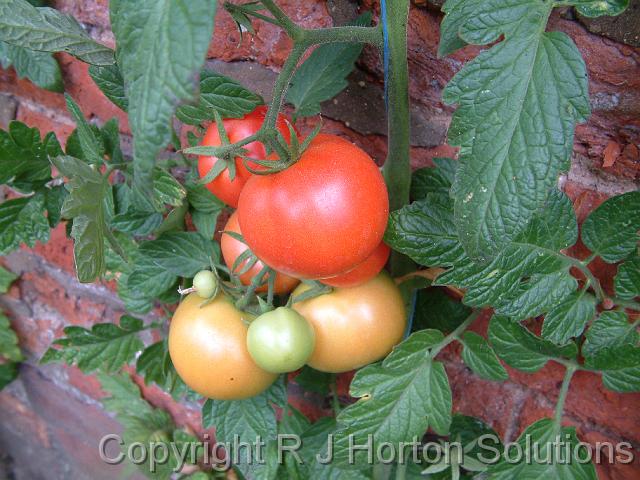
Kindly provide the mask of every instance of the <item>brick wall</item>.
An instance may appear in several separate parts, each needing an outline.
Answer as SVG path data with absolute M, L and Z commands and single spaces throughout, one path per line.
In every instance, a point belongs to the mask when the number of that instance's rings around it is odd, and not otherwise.
M 101 321 L 112 321 L 125 311 L 111 284 L 81 285 L 74 280 L 71 244 L 61 226 L 54 230 L 49 244 L 21 250 L 3 259 L 6 265 L 21 276 L 7 295 L 0 297 L 0 307 L 10 315 L 28 360 L 21 367 L 19 379 L 0 393 L 0 477 L 23 479 L 101 479 L 114 478 L 122 468 L 105 465 L 98 459 L 97 442 L 104 434 L 120 431 L 118 423 L 102 409 L 99 400 L 103 394 L 97 381 L 74 368 L 57 365 L 38 366 L 38 359 L 66 324 L 88 326 Z M 567 32 L 576 42 L 585 57 L 589 73 L 593 114 L 588 123 L 577 128 L 573 166 L 561 183 L 574 202 L 580 219 L 610 195 L 639 188 L 640 180 L 640 49 L 638 32 L 640 1 L 632 1 L 631 10 L 620 19 L 589 21 L 574 18 L 570 12 L 556 12 L 551 20 L 551 28 Z M 443 143 L 452 110 L 440 101 L 442 88 L 457 70 L 479 50 L 472 46 L 442 60 L 436 56 L 440 17 L 434 2 L 421 1 L 412 8 L 409 32 L 413 131 L 412 164 L 416 167 L 429 165 L 431 158 L 455 153 Z M 500 385 L 478 379 L 465 368 L 453 350 L 444 353 L 454 393 L 455 410 L 483 418 L 508 440 L 514 440 L 524 427 L 543 416 L 551 416 L 563 372 L 552 363 L 533 376 L 510 370 L 511 380 Z M 322 108 L 326 130 L 350 137 L 379 161 L 385 157 L 385 125 L 380 62 L 374 49 L 367 48 L 346 92 Z M 208 53 L 212 68 L 236 78 L 268 98 L 270 86 L 290 47 L 290 41 L 274 25 L 256 24 L 256 36 L 246 36 L 241 43 L 232 20 L 222 12 L 216 20 L 216 33 Z M 586 441 L 628 441 L 634 445 L 636 457 L 640 446 L 640 395 L 620 395 L 604 390 L 598 377 L 581 371 L 573 382 L 566 409 L 565 421 L 578 427 L 579 436 Z M 61 95 L 38 89 L 26 80 L 17 79 L 13 70 L 0 71 L 0 127 L 15 118 L 44 131 L 54 131 L 63 142 L 74 128 Z M 117 115 L 126 146 L 129 133 L 126 116 L 104 98 L 87 75 L 87 66 L 64 54 L 57 56 L 63 69 L 65 86 L 90 120 L 101 123 Z M 359 7 L 350 0 L 288 0 L 279 2 L 296 21 L 308 27 L 327 26 L 353 17 Z M 77 17 L 96 39 L 113 47 L 113 36 L 109 28 L 107 0 L 57 0 L 56 7 Z M 157 388 L 144 388 L 146 397 L 154 404 L 169 409 L 177 423 L 200 432 L 198 405 L 177 405 Z M 602 480 L 640 479 L 640 460 L 632 465 L 598 466 Z M 293 391 L 295 402 L 314 418 L 327 409 L 321 398 Z M 594 272 L 610 287 L 612 269 L 597 263 Z M 363 0 L 361 7 L 377 9 L 377 1 Z M 343 380 L 342 393 L 346 395 L 349 378 Z M 578 246 L 574 252 L 578 257 L 584 253 Z

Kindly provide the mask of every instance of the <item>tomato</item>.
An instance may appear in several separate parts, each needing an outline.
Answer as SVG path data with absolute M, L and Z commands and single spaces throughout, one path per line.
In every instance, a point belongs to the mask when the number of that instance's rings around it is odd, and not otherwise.
M 237 156 L 235 160 L 236 172 L 235 178 L 231 180 L 229 170 L 225 169 L 212 181 L 205 185 L 212 193 L 226 204 L 236 208 L 241 191 L 247 181 L 252 175 L 246 168 L 241 158 Z M 259 106 L 252 112 L 239 119 L 226 119 L 222 121 L 230 143 L 235 143 L 248 137 L 259 131 L 264 121 L 267 110 L 267 106 Z M 208 127 L 201 143 L 202 146 L 221 146 L 217 124 L 214 122 Z M 264 160 L 267 156 L 265 146 L 259 142 L 252 142 L 242 148 L 247 150 L 248 157 Z M 217 157 L 207 156 L 200 156 L 198 162 L 198 170 L 201 178 L 205 177 L 217 161 Z M 279 114 L 276 127 L 288 142 L 290 141 L 290 134 L 285 116 Z M 265 168 L 249 161 L 251 168 L 258 169 Z
M 220 241 L 222 254 L 227 266 L 231 271 L 236 260 L 242 253 L 248 249 L 247 245 L 229 235 L 223 234 Z M 274 292 L 278 294 L 289 293 L 300 281 L 297 279 L 277 272 L 274 285 Z M 264 265 L 259 259 L 250 270 L 240 276 L 240 281 L 245 285 L 249 285 L 254 277 L 263 269 Z M 228 220 L 224 230 L 241 234 L 238 222 L 237 212 L 234 212 Z M 267 284 L 260 286 L 256 291 L 259 292 L 264 292 L 268 290 Z M 247 260 L 235 271 L 240 271 L 242 267 L 246 264 Z M 265 283 L 268 278 L 268 275 L 265 279 Z
M 376 276 L 382 270 L 390 255 L 390 249 L 385 243 L 381 242 L 371 255 L 363 262 L 353 269 L 343 274 L 333 277 L 321 280 L 322 283 L 335 287 L 352 287 L 363 283 Z
M 295 297 L 310 287 L 303 284 L 293 292 L 294 298 L 293 308 L 305 317 L 313 325 L 316 335 L 316 346 L 307 364 L 316 369 L 325 372 L 338 373 L 352 370 L 384 358 L 393 347 L 402 340 L 407 322 L 405 307 L 400 291 L 391 278 L 386 273 L 382 273 L 367 282 L 358 286 L 349 288 L 338 288 L 330 293 L 299 302 L 295 302 Z
M 277 376 L 262 369 L 255 364 L 246 348 L 247 327 L 242 318 L 249 316 L 239 311 L 225 295 L 221 293 L 210 303 L 202 307 L 203 299 L 193 292 L 182 301 L 173 316 L 170 326 L 168 340 L 170 357 L 181 379 L 191 388 L 203 396 L 219 400 L 228 400 L 248 398 L 259 394 L 271 385 Z
M 250 323 L 247 338 L 247 348 L 254 361 L 262 368 L 273 373 L 284 373 L 294 371 L 304 366 L 314 349 L 315 343 L 315 336 L 314 329 L 307 320 L 296 311 L 286 307 L 281 307 L 261 315 Z
M 199 297 L 206 299 L 211 298 L 217 290 L 218 286 L 218 280 L 216 276 L 212 271 L 206 270 L 202 270 L 195 275 L 192 283 L 195 290 Z
M 368 258 L 380 243 L 387 224 L 389 208 L 387 189 L 378 167 L 364 151 L 344 139 L 331 135 L 318 135 L 295 164 L 283 171 L 265 176 L 252 176 L 247 182 L 240 197 L 238 209 L 239 223 L 246 242 L 258 258 L 278 271 L 300 278 L 325 278 L 344 273 Z

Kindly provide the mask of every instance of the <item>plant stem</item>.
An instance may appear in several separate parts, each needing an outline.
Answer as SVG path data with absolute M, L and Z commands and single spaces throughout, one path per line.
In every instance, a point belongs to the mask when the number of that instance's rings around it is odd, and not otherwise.
M 383 48 L 383 32 L 381 26 L 368 27 L 356 26 L 344 26 L 337 27 L 314 29 L 304 30 L 302 37 L 304 41 L 307 45 L 314 45 L 330 43 L 350 42 L 351 43 L 364 43 L 373 45 L 379 48 Z
M 590 261 L 587 263 L 571 257 L 565 255 L 571 264 L 582 272 L 593 287 L 597 297 L 600 302 L 604 301 L 607 297 L 598 280 L 593 274 L 587 266 Z
M 261 0 L 261 2 L 268 11 L 273 15 L 275 19 L 278 23 L 287 33 L 294 41 L 298 39 L 301 35 L 303 29 L 297 25 L 277 6 L 273 0 Z
M 630 300 L 623 299 L 616 297 L 611 297 L 611 299 L 615 305 L 618 305 L 632 310 L 639 311 L 640 311 L 640 303 Z
M 408 88 L 407 31 L 409 8 L 409 0 L 386 0 L 386 9 L 383 16 L 387 23 L 387 30 L 384 38 L 386 86 L 386 103 L 393 108 L 387 108 L 388 134 L 388 154 L 382 170 L 389 192 L 390 210 L 394 211 L 409 203 L 409 197 L 411 177 L 410 158 L 410 108 Z M 412 270 L 414 264 L 408 258 L 394 251 L 389 264 L 392 276 L 402 275 Z
M 483 310 L 476 310 L 469 315 L 457 328 L 448 335 L 439 343 L 431 348 L 431 352 L 430 354 L 432 358 L 435 358 L 439 352 L 452 342 L 460 339 L 460 335 L 479 317 Z
M 130 262 L 127 255 L 121 247 L 113 233 L 109 228 L 105 228 L 105 234 L 108 241 L 111 247 L 115 252 L 115 253 L 119 255 L 125 263 L 129 264 Z
M 395 480 L 404 480 L 406 479 L 406 475 L 407 463 L 403 461 L 404 462 L 398 463 L 397 463 L 396 467 Z
M 557 405 L 555 411 L 555 419 L 556 429 L 558 432 L 561 427 L 562 418 L 565 404 L 571 381 L 575 373 L 579 369 L 573 365 L 568 365 L 560 392 Z

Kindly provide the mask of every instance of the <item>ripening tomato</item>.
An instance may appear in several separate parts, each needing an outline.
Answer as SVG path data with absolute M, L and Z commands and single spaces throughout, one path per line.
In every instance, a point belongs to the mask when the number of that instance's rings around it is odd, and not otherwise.
M 170 326 L 168 340 L 170 357 L 179 376 L 188 386 L 201 395 L 218 400 L 230 400 L 248 398 L 259 394 L 271 385 L 278 376 L 267 372 L 256 365 L 246 348 L 247 327 L 242 319 L 250 316 L 239 311 L 225 295 L 221 293 L 210 303 L 201 307 L 204 300 L 193 292 L 182 301 L 173 316 Z
M 385 272 L 358 286 L 349 288 L 338 288 L 330 293 L 299 302 L 295 302 L 295 297 L 311 287 L 301 284 L 293 293 L 294 299 L 293 308 L 309 321 L 314 328 L 316 338 L 314 351 L 307 363 L 312 367 L 323 372 L 339 373 L 356 369 L 383 358 L 391 351 L 392 347 L 402 340 L 407 324 L 406 313 L 402 296 L 397 286 Z
M 213 194 L 228 205 L 237 208 L 240 193 L 246 182 L 252 175 L 246 168 L 241 158 L 235 157 L 236 177 L 231 181 L 229 170 L 225 169 L 212 181 L 205 185 Z M 248 137 L 259 131 L 264 121 L 267 110 L 267 106 L 258 106 L 254 111 L 239 119 L 226 119 L 222 121 L 230 143 L 235 143 Z M 220 146 L 221 143 L 217 125 L 214 121 L 207 129 L 200 146 Z M 242 148 L 247 150 L 248 157 L 265 160 L 267 156 L 265 146 L 259 142 L 252 142 Z M 198 169 L 200 178 L 204 178 L 217 161 L 217 157 L 207 156 L 200 156 L 198 162 Z M 279 114 L 276 126 L 288 143 L 291 139 L 286 116 Z M 265 168 L 249 161 L 251 168 L 258 170 Z
M 335 287 L 351 287 L 359 285 L 371 279 L 381 272 L 390 255 L 390 249 L 385 243 L 381 242 L 371 255 L 365 261 L 346 273 L 333 277 L 320 280 L 324 284 Z
M 223 233 L 220 244 L 223 258 L 228 268 L 232 270 L 235 262 L 238 257 L 248 249 L 247 245 L 229 235 Z M 277 273 L 274 285 L 274 293 L 279 294 L 288 293 L 299 284 L 299 280 L 281 273 Z M 264 265 L 259 259 L 250 269 L 239 277 L 243 285 L 249 285 L 254 277 L 263 269 Z M 241 234 L 236 211 L 230 217 L 224 229 L 225 232 L 233 232 Z M 264 280 L 265 284 L 255 290 L 258 292 L 265 292 L 269 289 L 266 283 L 268 276 Z M 246 260 L 235 271 L 240 271 L 248 260 Z
M 276 270 L 295 277 L 315 279 L 331 277 L 345 272 L 367 259 L 380 243 L 387 224 L 389 208 L 387 189 L 380 171 L 369 155 L 348 141 L 333 135 L 318 135 L 295 164 L 283 171 L 265 176 L 251 176 L 241 194 L 238 208 L 239 222 L 244 237 L 251 250 L 262 260 Z

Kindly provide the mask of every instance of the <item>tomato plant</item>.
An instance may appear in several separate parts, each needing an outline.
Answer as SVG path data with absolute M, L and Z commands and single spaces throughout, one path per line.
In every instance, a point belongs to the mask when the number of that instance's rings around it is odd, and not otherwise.
M 597 478 L 593 463 L 565 462 L 549 439 L 562 438 L 570 448 L 581 446 L 575 429 L 564 424 L 566 401 L 575 375 L 600 378 L 605 389 L 620 394 L 640 391 L 640 255 L 640 192 L 633 190 L 607 199 L 579 224 L 573 204 L 558 178 L 570 165 L 576 126 L 590 115 L 587 69 L 578 49 L 568 34 L 547 30 L 573 18 L 621 14 L 628 2 L 621 0 L 517 1 L 448 0 L 444 3 L 438 54 L 444 57 L 473 44 L 428 84 L 434 89 L 448 70 L 457 70 L 441 93 L 453 112 L 446 139 L 457 158 L 433 158 L 434 166 L 411 171 L 412 145 L 416 165 L 432 152 L 412 143 L 411 124 L 424 117 L 410 105 L 408 34 L 410 1 L 359 2 L 373 7 L 343 27 L 303 28 L 272 0 L 241 2 L 191 1 L 112 0 L 108 7 L 116 50 L 97 42 L 74 18 L 34 0 L 0 0 L 0 64 L 52 92 L 61 91 L 78 73 L 63 75 L 57 60 L 64 57 L 63 68 L 85 61 L 94 85 L 128 117 L 128 125 L 88 118 L 68 91 L 63 100 L 76 128 L 61 146 L 56 136 L 15 121 L 0 131 L 0 183 L 7 194 L 0 207 L 0 254 L 49 241 L 51 229 L 63 223 L 71 240 L 78 281 L 114 286 L 120 299 L 104 311 L 126 310 L 117 323 L 107 319 L 88 328 L 70 324 L 41 358 L 41 363 L 63 362 L 98 377 L 108 396 L 100 401 L 124 424 L 123 453 L 138 445 L 167 447 L 167 461 L 177 460 L 174 446 L 195 445 L 201 454 L 205 435 L 178 427 L 168 413 L 144 400 L 142 382 L 169 393 L 193 419 L 194 404 L 201 408 L 202 430 L 214 428 L 217 441 L 225 443 L 226 455 L 242 478 L 466 478 L 511 479 L 544 477 L 589 480 Z M 465 384 L 476 383 L 490 399 L 514 371 L 559 373 L 552 414 L 521 426 L 531 412 L 512 411 L 506 431 L 519 434 L 523 458 L 536 458 L 533 444 L 541 444 L 545 465 L 508 459 L 484 460 L 478 438 L 493 435 L 499 454 L 509 450 L 489 424 L 497 419 L 479 407 L 480 418 L 465 416 L 464 403 L 454 405 L 452 379 L 459 399 L 467 395 Z M 225 22 L 235 21 L 242 44 L 269 45 L 264 39 L 282 29 L 290 47 L 265 106 L 262 96 L 205 64 L 214 26 Z M 366 98 L 387 110 L 387 156 L 375 159 L 346 138 L 350 125 L 332 117 L 325 127 L 317 116 L 343 90 L 364 46 L 368 44 Z M 23 356 L 9 319 L 0 313 L 0 388 L 16 378 Z M 202 454 L 182 468 L 140 469 L 152 478 L 217 479 Z M 349 446 L 370 444 L 374 451 L 417 442 L 410 461 L 374 459 Z M 424 455 L 424 439 L 461 442 L 462 459 Z M 278 457 L 278 434 L 300 437 L 300 463 Z M 308 418 L 294 407 L 311 398 L 325 419 Z M 357 140 L 369 151 L 377 151 L 380 131 Z M 595 261 L 617 273 L 605 282 L 592 272 Z M 0 267 L 0 289 L 4 294 L 17 276 Z M 318 462 L 331 440 L 332 462 Z M 56 268 L 28 260 L 48 276 Z M 348 394 L 339 388 L 349 377 L 355 371 Z M 242 456 L 237 441 L 247 445 L 252 455 Z M 572 12 L 558 20 L 556 8 Z M 414 98 L 423 83 L 412 81 Z M 430 50 L 413 42 L 413 52 Z M 281 112 L 288 103 L 291 120 Z M 2 263 L 15 268 L 15 258 Z
M 369 257 L 381 241 L 388 220 L 388 197 L 383 178 L 373 160 L 362 150 L 340 137 L 321 134 L 312 140 L 297 162 L 285 170 L 268 176 L 255 176 L 246 184 L 239 201 L 238 218 L 245 240 L 254 253 L 275 269 L 296 277 L 316 279 L 333 276 L 348 271 Z
M 206 184 L 207 188 L 215 195 L 228 205 L 237 208 L 239 197 L 243 187 L 251 175 L 242 158 L 238 156 L 234 158 L 232 166 L 225 166 L 216 177 Z M 267 106 L 260 106 L 240 119 L 223 119 L 223 129 L 229 143 L 235 143 L 243 140 L 257 133 L 263 124 L 267 110 Z M 219 126 L 215 122 L 209 125 L 200 145 L 213 147 L 222 145 Z M 259 160 L 267 160 L 267 155 L 266 147 L 261 142 L 253 141 L 244 146 L 247 157 Z M 201 177 L 206 177 L 220 159 L 210 156 L 200 156 L 198 162 L 198 171 Z M 290 142 L 290 133 L 285 115 L 279 115 L 276 123 L 276 127 L 286 142 Z M 260 170 L 262 166 L 248 160 L 247 163 L 251 169 Z

